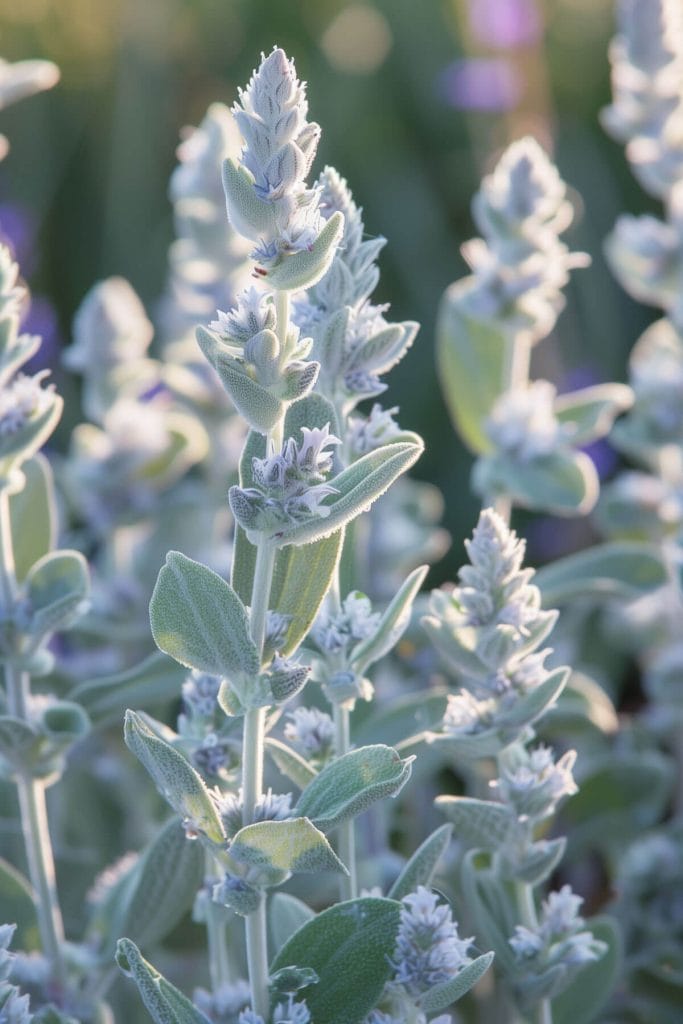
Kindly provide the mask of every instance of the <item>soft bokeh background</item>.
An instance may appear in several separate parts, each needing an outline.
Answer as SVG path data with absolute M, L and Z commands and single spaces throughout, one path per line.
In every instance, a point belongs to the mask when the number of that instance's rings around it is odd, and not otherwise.
M 451 575 L 460 560 L 460 538 L 470 531 L 477 507 L 468 490 L 470 459 L 454 435 L 439 394 L 433 362 L 435 312 L 444 286 L 466 271 L 458 246 L 473 233 L 468 204 L 480 176 L 506 143 L 528 131 L 552 148 L 562 174 L 576 191 L 578 218 L 567 242 L 593 255 L 593 269 L 575 273 L 558 331 L 535 353 L 534 372 L 550 377 L 562 388 L 624 377 L 626 354 L 650 316 L 627 299 L 609 276 L 600 246 L 619 211 L 644 209 L 645 199 L 629 175 L 621 150 L 607 139 L 596 120 L 610 93 L 606 47 L 613 30 L 611 0 L 381 0 L 359 3 L 311 0 L 0 0 L 0 54 L 8 60 L 45 56 L 60 64 L 63 79 L 56 89 L 3 112 L 0 127 L 13 147 L 0 168 L 0 233 L 11 240 L 35 296 L 29 327 L 46 335 L 43 358 L 58 367 L 58 347 L 69 339 L 71 317 L 93 282 L 111 273 L 128 277 L 152 311 L 162 290 L 173 229 L 167 189 L 181 127 L 199 122 L 211 100 L 231 103 L 263 51 L 278 43 L 295 59 L 300 76 L 308 81 L 311 114 L 324 128 L 316 169 L 332 162 L 347 179 L 365 210 L 367 230 L 387 236 L 378 299 L 391 302 L 395 319 L 418 319 L 423 326 L 414 348 L 392 375 L 386 404 L 400 404 L 402 424 L 424 433 L 429 447 L 415 474 L 437 483 L 447 498 L 446 522 L 457 544 L 441 575 Z M 562 532 L 538 522 L 532 532 L 532 556 L 543 558 L 578 540 L 579 526 Z M 57 371 L 59 387 L 72 397 L 58 437 L 62 444 L 80 415 L 73 385 Z M 609 473 L 612 457 L 604 447 L 598 454 L 601 469 Z

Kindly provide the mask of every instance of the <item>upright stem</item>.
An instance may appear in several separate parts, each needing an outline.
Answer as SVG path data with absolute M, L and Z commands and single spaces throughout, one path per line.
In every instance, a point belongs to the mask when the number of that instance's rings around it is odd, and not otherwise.
M 355 899 L 358 894 L 356 855 L 355 830 L 353 818 L 341 823 L 339 830 L 339 856 L 349 872 L 348 876 L 341 876 L 340 883 L 342 899 Z M 344 755 L 350 750 L 350 713 L 347 707 L 335 703 L 333 707 L 333 714 L 335 730 L 335 748 L 337 757 Z
M 212 900 L 208 900 L 206 922 L 209 959 L 209 973 L 212 991 L 214 995 L 221 987 L 229 984 L 234 981 L 227 944 L 225 910 Z M 206 873 L 209 878 L 221 871 L 221 867 L 216 861 L 212 854 L 207 851 L 206 858 Z
M 246 711 L 244 722 L 242 760 L 243 825 L 247 826 L 254 821 L 255 808 L 263 790 L 264 741 L 266 708 L 256 708 Z M 267 928 L 265 895 L 263 893 L 257 910 L 245 918 L 247 957 L 253 1011 L 267 1020 L 269 1013 Z M 250 627 L 253 641 L 262 658 L 266 628 L 267 613 L 277 548 L 265 541 L 258 544 L 251 600 Z M 277 291 L 275 295 L 276 317 L 276 331 L 280 346 L 280 357 L 283 361 L 287 356 L 287 336 L 289 324 L 290 297 L 288 292 Z M 283 421 L 279 420 L 268 434 L 266 444 L 267 451 L 280 449 L 283 441 Z
M 528 384 L 531 353 L 531 343 L 529 337 L 523 333 L 519 332 L 509 334 L 506 339 L 502 379 L 502 393 L 525 387 Z M 511 498 L 504 494 L 498 494 L 486 500 L 485 504 L 492 505 L 495 511 L 509 524 L 511 516 L 512 506 Z
M 62 984 L 66 976 L 62 952 L 64 941 L 64 928 L 57 894 L 55 866 L 48 822 L 44 782 L 36 779 L 28 772 L 21 771 L 16 778 L 22 828 L 30 879 L 38 897 L 37 912 L 42 949 L 50 962 L 54 979 Z M 3 487 L 0 491 L 0 596 L 2 608 L 7 614 L 13 609 L 16 596 L 16 572 L 12 539 L 8 489 Z M 30 694 L 30 676 L 6 662 L 5 673 L 8 713 L 24 721 L 28 719 L 28 705 Z

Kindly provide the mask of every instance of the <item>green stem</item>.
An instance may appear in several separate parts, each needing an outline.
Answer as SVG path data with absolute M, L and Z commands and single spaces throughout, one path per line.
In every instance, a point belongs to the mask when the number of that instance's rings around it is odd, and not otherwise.
M 225 914 L 224 909 L 212 900 L 208 901 L 206 924 L 209 959 L 209 972 L 212 991 L 214 995 L 222 986 L 232 983 L 234 979 L 231 968 L 227 942 Z M 206 873 L 210 877 L 221 873 L 222 869 L 213 856 L 207 851 L 206 858 Z
M 528 385 L 531 354 L 531 343 L 529 337 L 521 332 L 509 334 L 506 339 L 502 378 L 502 394 L 515 389 L 524 388 Z M 511 498 L 503 493 L 486 497 L 484 505 L 493 507 L 496 512 L 509 524 L 511 519 L 512 503 Z
M 339 830 L 338 850 L 340 858 L 349 871 L 349 876 L 341 876 L 340 884 L 342 899 L 355 899 L 358 894 L 356 855 L 355 828 L 353 818 L 341 823 Z M 350 748 L 350 713 L 348 708 L 339 704 L 334 704 L 333 711 L 335 730 L 335 744 L 336 756 L 340 757 L 348 752 Z
M 242 756 L 243 825 L 247 826 L 254 821 L 254 810 L 263 790 L 264 747 L 266 708 L 257 708 L 246 711 L 244 722 Z M 267 1020 L 269 1014 L 267 926 L 265 894 L 262 894 L 258 909 L 245 918 L 247 957 L 253 1011 Z M 266 627 L 267 614 L 277 548 L 264 541 L 258 544 L 252 590 L 250 620 L 251 636 L 262 659 Z M 290 297 L 288 292 L 277 291 L 275 295 L 276 317 L 276 333 L 279 341 L 281 362 L 287 358 L 287 337 L 289 325 Z M 283 420 L 273 426 L 266 439 L 266 451 L 280 451 L 283 441 Z
M 53 978 L 62 984 L 66 976 L 62 952 L 64 941 L 64 928 L 57 894 L 54 858 L 50 836 L 45 795 L 46 785 L 26 771 L 18 773 L 16 778 L 22 830 L 30 879 L 38 898 L 36 909 L 42 948 L 51 965 Z M 11 614 L 15 604 L 17 588 L 8 491 L 7 487 L 0 489 L 0 597 L 4 614 Z M 8 712 L 23 721 L 27 721 L 30 692 L 30 676 L 6 662 L 5 673 Z

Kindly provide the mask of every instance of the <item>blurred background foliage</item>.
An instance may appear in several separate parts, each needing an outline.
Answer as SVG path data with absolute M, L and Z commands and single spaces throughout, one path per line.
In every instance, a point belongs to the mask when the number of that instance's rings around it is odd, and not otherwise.
M 153 312 L 162 291 L 173 227 L 167 187 L 182 126 L 199 123 L 210 101 L 233 102 L 238 84 L 246 81 L 262 50 L 283 45 L 308 83 L 312 117 L 324 127 L 316 170 L 330 162 L 349 180 L 370 232 L 387 236 L 377 299 L 392 303 L 392 319 L 416 319 L 423 325 L 415 346 L 392 376 L 384 404 L 401 406 L 401 423 L 424 434 L 428 447 L 414 474 L 437 483 L 446 497 L 445 523 L 455 539 L 454 554 L 432 578 L 451 577 L 460 561 L 460 539 L 470 531 L 477 505 L 469 490 L 470 457 L 455 436 L 439 393 L 433 358 L 435 312 L 444 287 L 467 271 L 458 247 L 474 233 L 468 205 L 481 175 L 511 139 L 530 132 L 552 151 L 563 177 L 576 189 L 577 219 L 567 243 L 592 255 L 593 268 L 573 275 L 567 307 L 555 335 L 536 350 L 534 372 L 552 379 L 560 389 L 609 379 L 624 380 L 626 355 L 650 317 L 624 295 L 608 273 L 601 246 L 619 211 L 643 209 L 643 194 L 632 179 L 621 151 L 601 130 L 597 113 L 609 100 L 608 40 L 613 32 L 612 0 L 381 0 L 351 3 L 317 0 L 0 0 L 0 52 L 8 61 L 41 56 L 59 63 L 63 77 L 57 89 L 3 112 L 1 129 L 11 142 L 10 154 L 0 167 L 0 235 L 12 245 L 34 295 L 28 328 L 46 336 L 41 362 L 52 366 L 68 407 L 56 443 L 65 445 L 70 428 L 81 419 L 74 382 L 59 369 L 59 349 L 68 342 L 73 314 L 93 282 L 113 273 L 127 277 Z M 565 524 L 561 531 L 539 520 L 529 525 L 532 561 L 550 557 L 586 541 L 586 524 Z M 612 471 L 616 457 L 604 446 L 594 453 L 602 474 Z

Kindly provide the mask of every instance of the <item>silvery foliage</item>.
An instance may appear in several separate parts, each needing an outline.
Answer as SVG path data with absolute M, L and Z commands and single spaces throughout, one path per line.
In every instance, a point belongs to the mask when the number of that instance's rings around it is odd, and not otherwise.
M 337 612 L 329 607 L 322 609 L 312 628 L 310 636 L 319 652 L 312 660 L 312 679 L 321 684 L 328 700 L 333 704 L 341 704 L 353 708 L 356 699 L 371 700 L 374 692 L 372 684 L 366 677 L 355 670 L 355 657 L 363 641 L 372 636 L 379 626 L 380 614 L 372 611 L 371 601 L 362 592 L 354 591 L 347 595 Z
M 494 510 L 483 510 L 471 540 L 465 542 L 470 564 L 459 569 L 459 585 L 452 592 L 436 591 L 432 594 L 429 613 L 422 622 L 448 667 L 457 674 L 463 685 L 456 694 L 451 694 L 441 728 L 429 737 L 436 743 L 445 742 L 464 757 L 476 757 L 500 751 L 511 742 L 524 737 L 529 726 L 557 694 L 566 673 L 560 669 L 552 672 L 544 666 L 550 649 L 539 649 L 557 621 L 557 612 L 542 610 L 540 590 L 532 584 L 533 570 L 522 568 L 525 545 Z
M 29 1007 L 29 995 L 21 993 L 20 989 L 9 981 L 15 955 L 9 952 L 9 948 L 16 926 L 4 924 L 0 926 L 0 1017 L 9 1024 L 30 1024 L 32 1017 Z
M 538 143 L 529 136 L 510 145 L 491 174 L 483 179 L 480 189 L 473 201 L 473 218 L 483 237 L 472 240 L 463 247 L 463 254 L 470 265 L 474 276 L 461 298 L 463 309 L 476 319 L 503 323 L 510 329 L 528 332 L 534 340 L 544 337 L 550 332 L 564 304 L 562 289 L 569 281 L 569 269 L 588 265 L 584 254 L 571 252 L 558 237 L 571 225 L 573 210 L 567 196 L 567 189 L 558 172 Z
M 437 805 L 455 825 L 455 834 L 465 846 L 489 851 L 490 865 L 479 882 L 494 893 L 475 919 L 483 934 L 496 948 L 499 966 L 521 1007 L 529 1008 L 564 991 L 584 964 L 600 959 L 608 947 L 585 929 L 577 913 L 581 900 L 566 886 L 546 899 L 539 921 L 534 914 L 519 918 L 520 909 L 506 894 L 506 883 L 533 889 L 545 880 L 563 856 L 564 840 L 541 838 L 539 829 L 553 816 L 561 802 L 578 791 L 572 773 L 576 751 L 566 751 L 557 761 L 551 749 L 543 745 L 530 747 L 536 724 L 558 698 L 567 680 L 567 670 L 548 671 L 543 664 L 551 651 L 539 648 L 555 624 L 558 613 L 541 609 L 541 593 L 532 582 L 533 570 L 523 568 L 525 545 L 494 510 L 484 509 L 470 541 L 465 543 L 470 562 L 459 570 L 459 583 L 451 593 L 435 592 L 424 625 L 447 666 L 463 684 L 458 692 L 450 695 L 441 726 L 427 737 L 466 765 L 491 756 L 497 759 L 499 777 L 490 783 L 493 801 L 462 797 L 438 797 Z M 516 920 L 514 935 L 508 935 L 509 950 L 494 941 Z M 533 894 L 527 898 L 533 908 Z

